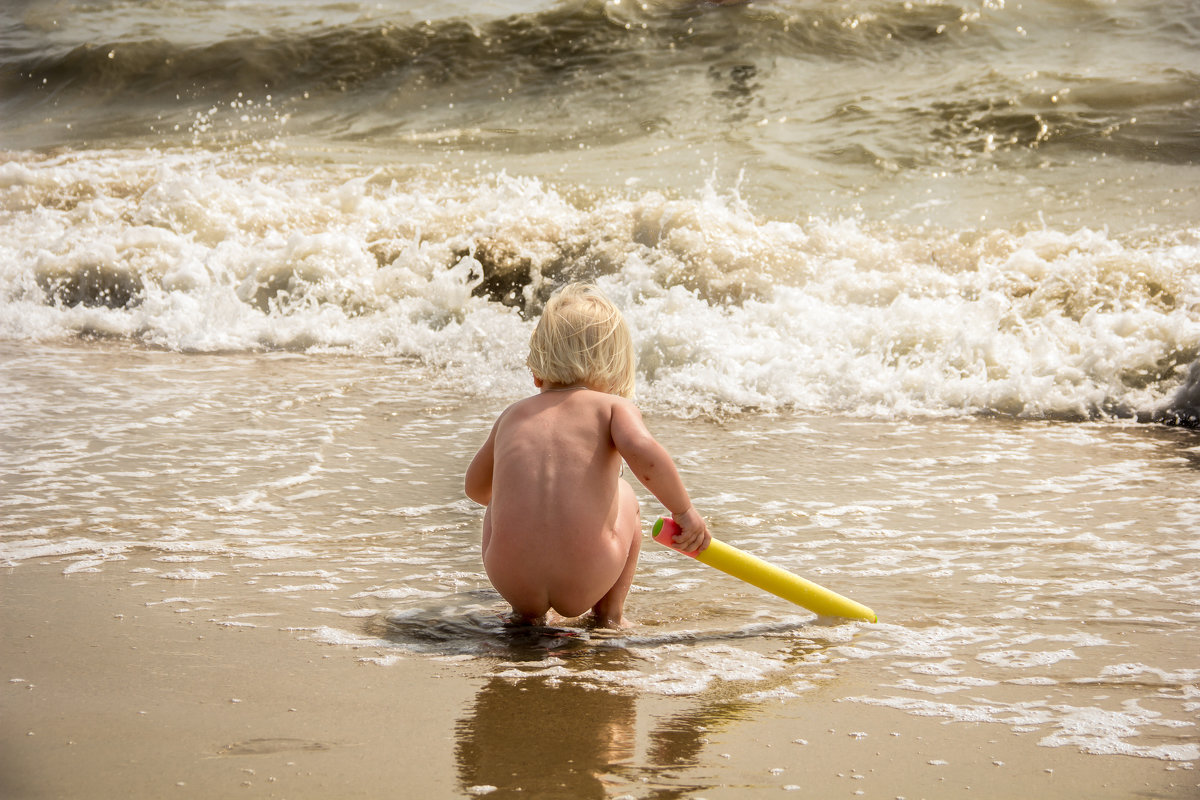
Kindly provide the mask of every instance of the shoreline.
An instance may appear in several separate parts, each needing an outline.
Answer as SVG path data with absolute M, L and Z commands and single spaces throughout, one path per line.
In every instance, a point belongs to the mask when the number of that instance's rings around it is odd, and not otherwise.
M 709 692 L 704 698 L 599 691 L 576 686 L 568 679 L 486 677 L 477 657 L 432 658 L 405 654 L 381 664 L 362 660 L 362 649 L 314 643 L 280 616 L 268 627 L 226 627 L 173 611 L 113 563 L 104 572 L 63 575 L 61 562 L 42 561 L 0 571 L 4 609 L 0 645 L 5 654 L 0 735 L 0 795 L 15 800 L 61 797 L 368 797 L 391 796 L 401 787 L 407 796 L 745 798 L 801 789 L 811 796 L 1010 798 L 1022 794 L 1048 798 L 1194 797 L 1200 777 L 1183 766 L 1148 758 L 1085 755 L 1073 747 L 1039 747 L 1040 734 L 1020 735 L 1004 725 L 942 721 L 843 701 L 876 688 L 863 664 L 839 663 L 837 677 L 798 697 L 752 702 Z M 264 602 L 261 594 L 246 588 L 245 608 Z

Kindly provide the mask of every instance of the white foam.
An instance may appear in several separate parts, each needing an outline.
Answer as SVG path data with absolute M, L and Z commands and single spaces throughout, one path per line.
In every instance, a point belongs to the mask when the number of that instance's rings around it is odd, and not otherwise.
M 368 657 L 360 657 L 355 660 L 362 663 L 372 663 L 386 667 L 393 666 L 403 660 L 403 656 L 396 654 L 387 654 L 387 655 Z
M 987 651 L 976 655 L 976 660 L 995 666 L 1018 669 L 1026 669 L 1034 667 L 1051 665 L 1066 660 L 1078 660 L 1079 658 L 1072 650 L 1042 651 L 1025 651 L 1013 649 L 1007 649 L 996 651 Z
M 909 697 L 860 697 L 844 697 L 844 701 L 897 709 L 919 716 L 941 717 L 954 722 L 981 722 L 1007 724 L 1016 732 L 1032 732 L 1047 728 L 1054 729 L 1039 740 L 1039 745 L 1050 747 L 1071 746 L 1090 754 L 1118 754 L 1177 761 L 1193 761 L 1200 757 L 1200 746 L 1192 742 L 1165 744 L 1141 744 L 1134 740 L 1151 734 L 1146 729 L 1150 727 L 1164 727 L 1178 729 L 1195 727 L 1194 721 L 1164 719 L 1161 714 L 1141 708 L 1136 700 L 1124 701 L 1121 711 L 1032 701 L 1020 703 L 979 702 L 961 705 Z
M 933 686 L 919 683 L 911 679 L 902 679 L 895 684 L 890 684 L 888 688 L 891 688 L 934 695 L 948 694 L 960 691 L 966 687 L 954 685 L 945 685 Z
M 1057 730 L 1041 739 L 1038 744 L 1049 747 L 1076 746 L 1083 752 L 1095 754 L 1130 755 L 1172 761 L 1192 761 L 1200 759 L 1200 744 L 1193 742 L 1175 744 L 1145 745 L 1128 740 L 1142 734 L 1141 729 L 1151 725 L 1179 728 L 1195 726 L 1195 721 L 1164 720 L 1161 714 L 1143 709 L 1133 700 L 1124 702 L 1122 712 L 1095 708 L 1079 708 L 1063 705 L 1052 707 L 1058 713 Z
M 418 598 L 430 598 L 443 596 L 447 593 L 419 589 L 412 587 L 401 587 L 389 589 L 374 589 L 356 593 L 351 596 L 353 600 L 368 597 L 387 600 L 394 600 Z
M 105 559 L 101 558 L 85 558 L 72 563 L 61 571 L 65 575 L 77 573 L 93 573 L 101 571 L 100 566 L 105 563 Z
M 1145 684 L 1151 679 L 1164 686 L 1180 686 L 1200 682 L 1200 669 L 1186 669 L 1166 670 L 1134 662 L 1104 666 L 1100 673 L 1099 681 L 1107 683 L 1126 682 Z M 1088 679 L 1076 679 L 1076 682 L 1088 682 Z
M 202 580 L 207 580 L 224 575 L 226 573 L 213 571 L 205 571 L 194 569 L 182 569 L 169 572 L 160 573 L 158 577 L 171 580 L 191 580 L 195 581 Z
M 277 560 L 312 557 L 314 554 L 312 550 L 292 545 L 263 545 L 250 547 L 239 547 L 235 549 L 237 553 L 247 558 L 258 560 Z
M 1040 579 L 1022 578 L 1010 575 L 981 574 L 971 576 L 967 579 L 972 583 L 1036 587 L 1044 586 L 1049 583 L 1048 579 Z
M 60 540 L 36 538 L 0 541 L 0 559 L 11 566 L 25 560 L 72 555 L 83 553 L 102 555 L 118 555 L 129 549 L 124 545 L 79 537 L 68 537 Z
M 1158 375 L 1200 338 L 1200 321 L 1189 310 L 1200 297 L 1196 244 L 1167 235 L 1118 237 L 1097 231 L 986 231 L 966 242 L 945 231 L 919 231 L 841 220 L 776 221 L 759 218 L 732 194 L 670 199 L 653 192 L 600 198 L 584 209 L 536 179 L 497 175 L 434 181 L 402 180 L 340 166 L 298 165 L 205 152 L 93 151 L 62 156 L 12 155 L 0 193 L 14 203 L 0 248 L 0 335 L 41 340 L 92 331 L 183 351 L 254 350 L 265 347 L 413 356 L 470 391 L 511 396 L 525 386 L 524 351 L 533 320 L 474 293 L 490 251 L 526 265 L 529 300 L 542 282 L 561 280 L 563 268 L 586 262 L 625 311 L 639 348 L 641 394 L 681 409 L 797 408 L 879 414 L 972 412 L 980 408 L 1025 415 L 1088 413 L 1111 403 L 1146 409 L 1161 402 L 1178 382 L 1176 375 L 1125 384 L 1126 376 Z M 96 272 L 135 287 L 141 302 L 124 307 L 46 305 L 43 287 Z M 227 499 L 229 510 L 275 510 L 259 489 Z M 276 479 L 277 488 L 311 481 L 321 467 Z
M 347 610 L 342 610 L 324 607 L 317 607 L 312 611 L 323 613 L 333 613 L 343 617 L 352 618 L 363 618 L 376 616 L 380 613 L 377 609 L 363 608 Z
M 295 584 L 273 587 L 262 588 L 260 591 L 267 593 L 287 593 L 317 591 L 337 591 L 339 588 L 338 584 L 330 582 L 323 583 Z
M 784 700 L 799 697 L 805 692 L 812 691 L 817 685 L 808 681 L 801 680 L 792 682 L 786 686 L 744 693 L 739 696 L 741 699 L 753 702 L 758 702 L 776 700 Z
M 287 630 L 306 631 L 310 634 L 305 638 L 324 644 L 343 646 L 354 648 L 370 648 L 390 650 L 398 649 L 395 643 L 386 640 L 364 636 L 340 629 L 327 626 L 319 626 L 315 628 L 293 628 Z
M 1004 640 L 1004 631 L 995 627 L 984 626 L 973 627 L 947 623 L 927 628 L 907 628 L 882 624 L 875 626 L 875 630 L 885 633 L 893 640 L 893 647 L 888 654 L 902 658 L 942 659 L 944 663 L 953 664 L 962 647 Z
M 1048 712 L 1037 709 L 1035 705 L 1024 707 L 999 703 L 988 704 L 959 705 L 909 697 L 895 696 L 879 698 L 857 696 L 844 698 L 844 701 L 897 709 L 919 716 L 941 717 L 958 722 L 1001 722 L 1016 726 L 1035 726 L 1043 724 L 1051 718 Z
M 910 667 L 910 671 L 917 674 L 936 676 L 951 676 L 960 674 L 963 662 L 956 659 L 947 659 L 937 663 L 933 663 L 917 664 Z M 896 666 L 904 666 L 901 663 Z

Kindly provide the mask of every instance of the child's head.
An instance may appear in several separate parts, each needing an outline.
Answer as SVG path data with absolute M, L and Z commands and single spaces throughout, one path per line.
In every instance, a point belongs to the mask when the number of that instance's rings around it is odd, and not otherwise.
M 570 284 L 555 293 L 548 302 L 532 336 L 527 364 L 535 377 L 541 380 L 564 385 L 583 384 L 593 389 L 629 398 L 633 396 L 636 365 L 632 339 L 624 319 L 619 310 L 593 286 Z

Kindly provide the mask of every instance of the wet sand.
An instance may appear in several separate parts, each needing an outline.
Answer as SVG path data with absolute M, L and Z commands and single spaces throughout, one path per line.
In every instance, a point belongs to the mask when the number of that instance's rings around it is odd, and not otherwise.
M 0 652 L 4 652 L 0 693 L 0 795 L 11 800 L 60 797 L 514 797 L 738 798 L 776 796 L 845 797 L 1109 798 L 1197 796 L 1200 775 L 1184 766 L 1146 758 L 1085 755 L 1070 747 L 1038 747 L 1039 734 L 1014 733 L 1007 725 L 951 722 L 841 701 L 876 689 L 869 664 L 844 663 L 834 679 L 799 697 L 748 703 L 733 691 L 727 701 L 600 691 L 549 678 L 503 678 L 480 668 L 477 657 L 403 657 L 385 667 L 367 660 L 369 649 L 319 644 L 287 623 L 225 628 L 162 604 L 161 590 L 112 565 L 103 573 L 62 574 L 63 564 L 43 561 L 0 572 Z M 272 600 L 248 588 L 236 604 L 270 613 Z
M 145 605 L 156 597 L 108 574 L 62 577 L 57 569 L 26 565 L 3 576 L 4 721 L 0 751 L 0 795 L 9 798 L 76 797 L 201 797 L 248 796 L 315 797 L 382 796 L 401 786 L 413 798 L 445 795 L 453 772 L 453 710 L 470 700 L 472 689 L 464 680 L 445 680 L 434 665 L 414 659 L 393 670 L 357 663 L 352 655 L 304 641 L 293 633 L 266 628 L 222 628 L 183 618 L 168 607 Z

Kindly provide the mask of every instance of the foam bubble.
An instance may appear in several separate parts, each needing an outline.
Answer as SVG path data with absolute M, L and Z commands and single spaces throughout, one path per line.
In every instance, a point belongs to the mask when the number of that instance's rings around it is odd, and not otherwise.
M 26 560 L 60 556 L 76 555 L 81 553 L 111 555 L 117 555 L 128 549 L 123 545 L 80 537 L 68 537 L 63 539 L 55 540 L 40 538 L 0 541 L 0 559 L 10 566 Z
M 267 587 L 259 590 L 268 593 L 287 593 L 317 591 L 336 591 L 340 588 L 336 583 L 328 582 L 323 583 L 301 584 L 287 585 L 275 587 Z
M 328 626 L 319 626 L 315 628 L 292 628 L 287 630 L 308 632 L 307 638 L 318 643 L 356 648 L 376 648 L 388 650 L 395 650 L 397 645 L 387 640 L 364 636 L 341 629 Z
M 396 654 L 387 654 L 387 655 L 368 657 L 361 657 L 355 660 L 361 663 L 373 663 L 380 666 L 388 667 L 396 664 L 403 660 L 403 656 Z
M 62 570 L 63 574 L 68 575 L 81 572 L 88 573 L 94 573 L 102 571 L 99 567 L 105 563 L 105 559 L 84 558 L 73 563 Z
M 1106 665 L 1100 672 L 1099 681 L 1108 682 L 1135 682 L 1142 685 L 1150 681 L 1156 682 L 1164 686 L 1175 686 L 1193 684 L 1200 682 L 1200 669 L 1186 669 L 1166 670 L 1136 662 Z M 1089 679 L 1075 679 L 1079 681 L 1086 681 Z
M 446 592 L 438 592 L 419 589 L 412 587 L 401 587 L 390 589 L 374 589 L 353 594 L 351 598 L 356 599 L 371 597 L 386 600 L 395 600 L 419 598 L 431 598 L 444 596 Z
M 1054 664 L 1066 660 L 1078 660 L 1079 658 L 1072 650 L 1044 651 L 1024 651 L 1012 649 L 983 652 L 976 656 L 977 660 L 994 666 L 1021 669 Z
M 1049 747 L 1074 746 L 1088 754 L 1129 755 L 1175 761 L 1192 761 L 1200 758 L 1200 744 L 1192 742 L 1160 745 L 1143 745 L 1128 740 L 1140 734 L 1140 729 L 1151 725 L 1171 727 L 1195 727 L 1193 721 L 1164 720 L 1159 713 L 1142 709 L 1135 700 L 1124 702 L 1122 711 L 1064 706 L 1055 706 L 1054 710 L 1058 713 L 1057 730 L 1041 739 L 1038 744 Z
M 290 545 L 260 545 L 262 546 L 242 547 L 236 548 L 236 552 L 244 557 L 256 560 L 279 560 L 310 557 L 314 555 L 313 551 L 306 548 Z
M 182 569 L 169 572 L 160 573 L 157 577 L 170 580 L 209 580 L 223 575 L 226 573 L 213 571 L 205 571 L 193 568 L 191 569 Z
M 1152 735 L 1146 729 L 1151 727 L 1186 728 L 1195 726 L 1193 721 L 1164 719 L 1161 714 L 1141 708 L 1136 700 L 1123 701 L 1121 710 L 1115 710 L 1031 701 L 1018 703 L 980 702 L 959 705 L 911 697 L 845 697 L 843 701 L 897 709 L 919 716 L 941 717 L 953 722 L 983 722 L 1005 724 L 1018 732 L 1030 732 L 1051 728 L 1052 732 L 1043 736 L 1038 743 L 1047 747 L 1073 746 L 1088 754 L 1118 754 L 1167 760 L 1190 761 L 1200 758 L 1200 746 L 1190 742 L 1166 744 L 1139 744 L 1137 738 Z

